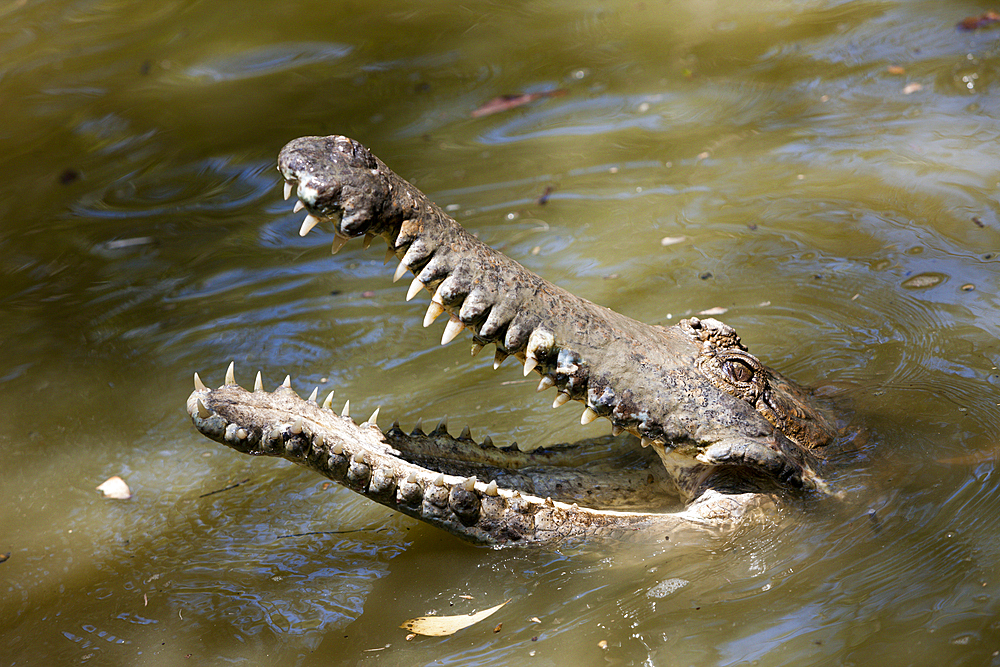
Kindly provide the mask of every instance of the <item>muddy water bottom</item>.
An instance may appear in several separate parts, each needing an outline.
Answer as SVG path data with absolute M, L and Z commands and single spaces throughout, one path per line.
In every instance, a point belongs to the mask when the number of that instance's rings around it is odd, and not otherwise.
M 537 664 L 989 664 L 999 649 L 997 586 L 998 279 L 997 42 L 994 26 L 961 32 L 954 25 L 979 10 L 928 2 L 750 3 L 737 12 L 714 3 L 434 4 L 250 3 L 235 15 L 211 3 L 55 2 L 10 4 L 0 30 L 5 121 L 1 130 L 0 337 L 1 490 L 0 664 L 424 664 L 432 663 Z M 756 517 L 729 534 L 678 543 L 576 545 L 562 550 L 478 549 L 374 505 L 287 463 L 244 458 L 196 435 L 183 412 L 193 370 L 217 385 L 231 359 L 245 387 L 259 368 L 272 388 L 289 373 L 299 394 L 333 389 L 362 419 L 377 407 L 407 427 L 447 415 L 454 429 L 528 447 L 606 434 L 603 420 L 581 428 L 578 412 L 552 411 L 517 370 L 468 356 L 463 337 L 443 348 L 381 258 L 354 241 L 331 259 L 332 229 L 296 235 L 301 220 L 281 198 L 274 157 L 292 137 L 337 132 L 359 139 L 483 239 L 562 287 L 638 319 L 667 325 L 689 315 L 714 316 L 735 327 L 754 354 L 798 381 L 835 391 L 864 435 L 825 472 L 839 499 L 806 499 Z M 405 639 L 404 619 L 484 610 L 512 600 L 487 621 L 450 637 Z M 94 488 L 115 474 L 134 492 L 129 501 L 105 500 Z M 529 103 L 473 117 L 474 110 L 507 93 L 534 96 Z

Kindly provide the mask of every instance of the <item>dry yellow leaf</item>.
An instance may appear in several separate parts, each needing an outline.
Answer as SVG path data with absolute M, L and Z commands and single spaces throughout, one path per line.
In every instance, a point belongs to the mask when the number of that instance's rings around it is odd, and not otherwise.
M 509 599 L 502 603 L 482 611 L 471 614 L 451 616 L 429 616 L 419 617 L 405 621 L 400 627 L 425 636 L 447 636 L 487 618 L 508 603 Z

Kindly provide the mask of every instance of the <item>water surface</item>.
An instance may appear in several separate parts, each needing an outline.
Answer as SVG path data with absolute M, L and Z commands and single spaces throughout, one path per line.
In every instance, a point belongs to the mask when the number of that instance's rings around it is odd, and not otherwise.
M 995 469 L 1000 426 L 998 72 L 998 30 L 957 31 L 955 23 L 984 9 L 968 2 L 718 2 L 350 3 L 52 2 L 10 2 L 0 10 L 0 85 L 6 114 L 0 133 L 0 341 L 1 487 L 7 500 L 0 525 L 0 663 L 12 665 L 343 664 L 990 664 L 1000 652 L 1000 496 Z M 217 384 L 231 359 L 245 387 L 259 368 L 272 386 L 290 373 L 299 392 L 333 389 L 363 417 L 376 407 L 409 427 L 420 417 L 473 425 L 476 436 L 531 446 L 605 433 L 603 419 L 581 429 L 576 410 L 552 411 L 512 365 L 495 373 L 459 340 L 444 348 L 420 325 L 425 305 L 407 302 L 378 251 L 353 243 L 331 259 L 329 228 L 298 238 L 299 218 L 281 198 L 274 158 L 286 140 L 330 132 L 354 136 L 487 241 L 569 290 L 641 320 L 667 324 L 713 308 L 763 360 L 802 382 L 837 389 L 867 437 L 828 472 L 843 500 L 787 508 L 714 539 L 669 546 L 494 551 L 473 547 L 379 507 L 287 463 L 242 457 L 195 434 L 183 409 L 194 369 Z M 448 638 L 407 638 L 399 623 L 416 615 L 470 612 L 513 600 L 487 622 Z M 503 113 L 473 118 L 472 111 L 499 94 L 565 91 Z M 129 501 L 104 500 L 94 488 L 112 474 L 124 477 L 136 495 Z

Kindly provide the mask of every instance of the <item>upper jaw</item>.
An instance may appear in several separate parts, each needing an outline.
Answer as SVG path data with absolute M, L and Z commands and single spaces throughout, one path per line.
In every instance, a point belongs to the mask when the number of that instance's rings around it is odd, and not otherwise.
M 451 316 L 441 344 L 451 341 L 465 326 L 471 328 L 477 344 L 472 353 L 486 343 L 497 343 L 496 367 L 509 355 L 522 361 L 526 375 L 533 370 L 544 376 L 538 390 L 557 386 L 556 408 L 571 398 L 587 404 L 580 421 L 585 424 L 599 417 L 609 418 L 616 433 L 626 429 L 666 453 L 681 444 L 701 466 L 754 466 L 782 477 L 793 486 L 810 485 L 809 458 L 798 445 L 782 435 L 780 423 L 758 407 L 760 396 L 769 395 L 768 369 L 747 353 L 732 329 L 712 320 L 685 319 L 678 328 L 650 327 L 586 302 L 549 284 L 493 250 L 471 245 L 464 230 L 360 145 L 344 137 L 307 137 L 292 141 L 281 150 L 278 167 L 285 180 L 285 197 L 298 194 L 296 209 L 309 211 L 299 231 L 303 236 L 323 220 L 335 221 L 334 254 L 353 236 L 366 235 L 366 244 L 376 233 L 384 237 L 389 247 L 386 258 L 401 258 L 395 281 L 408 269 L 415 275 L 407 301 L 425 288 L 434 293 L 424 326 L 446 311 Z M 464 270 L 482 284 L 484 271 L 504 261 L 498 285 L 525 282 L 536 304 L 505 302 L 507 295 L 497 295 L 489 318 L 468 320 L 465 315 L 473 295 L 464 291 L 454 298 L 455 273 Z M 734 388 L 721 372 L 720 349 L 755 371 L 753 396 Z M 532 308 L 553 316 L 535 322 L 524 319 Z M 714 409 L 730 415 L 725 423 L 712 425 Z M 633 357 L 631 371 L 622 375 L 622 359 Z M 514 314 L 507 320 L 494 320 L 503 309 Z M 622 347 L 624 352 L 606 354 L 609 345 Z M 502 271 L 521 272 L 513 282 Z M 699 424 L 693 431 L 685 424 L 688 420 Z M 704 410 L 705 400 L 717 407 Z

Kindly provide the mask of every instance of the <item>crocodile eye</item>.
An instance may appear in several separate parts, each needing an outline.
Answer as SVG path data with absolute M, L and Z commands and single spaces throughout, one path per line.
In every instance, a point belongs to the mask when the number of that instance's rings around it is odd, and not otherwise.
M 747 364 L 739 360 L 729 359 L 723 365 L 723 369 L 730 380 L 735 383 L 740 384 L 745 384 L 751 382 L 754 376 L 754 370 Z

